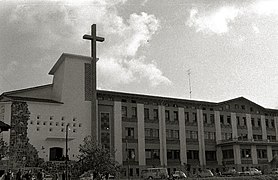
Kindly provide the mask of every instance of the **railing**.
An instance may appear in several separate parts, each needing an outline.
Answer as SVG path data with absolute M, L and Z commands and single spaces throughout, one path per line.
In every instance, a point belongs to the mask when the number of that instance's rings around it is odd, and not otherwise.
M 232 139 L 221 140 L 217 141 L 217 145 L 225 144 L 234 143 L 244 143 L 259 144 L 263 143 L 264 144 L 277 144 L 278 142 L 278 141 L 271 140 L 273 141 L 266 139 L 268 140 L 259 139 L 255 139 L 239 138 L 230 138 Z

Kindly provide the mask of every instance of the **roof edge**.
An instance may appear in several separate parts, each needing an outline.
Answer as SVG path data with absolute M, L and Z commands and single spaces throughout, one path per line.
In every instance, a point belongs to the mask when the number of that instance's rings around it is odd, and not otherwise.
M 51 69 L 48 74 L 50 75 L 54 75 L 54 74 L 58 68 L 62 63 L 66 57 L 75 58 L 87 60 L 92 60 L 92 57 L 81 55 L 72 54 L 68 53 L 62 53 L 62 54 Z
M 48 87 L 52 87 L 54 85 L 52 84 L 46 84 L 44 85 L 37 86 L 26 88 L 21 89 L 10 91 L 4 92 L 0 95 L 2 96 L 3 95 L 8 95 L 8 96 L 16 93 L 20 93 L 36 89 L 39 89 Z

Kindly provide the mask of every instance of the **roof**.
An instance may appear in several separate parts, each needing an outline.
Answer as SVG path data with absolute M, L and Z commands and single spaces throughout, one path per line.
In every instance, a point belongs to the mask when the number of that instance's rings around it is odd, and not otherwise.
M 33 87 L 22 89 L 11 91 L 5 92 L 0 95 L 0 101 L 4 102 L 13 101 L 28 101 L 39 102 L 52 103 L 56 103 L 61 104 L 63 103 L 52 99 L 48 94 L 47 97 L 38 97 L 27 95 L 22 95 L 22 93 L 32 92 L 37 90 L 41 90 L 49 88 L 52 88 L 53 84 L 47 84 L 45 85 L 44 85 Z
M 12 95 L 24 92 L 26 92 L 34 90 L 46 88 L 51 87 L 54 85 L 52 84 L 48 84 L 44 85 L 38 86 L 27 88 L 16 90 L 5 92 L 0 96 L 5 95 Z
M 27 101 L 38 102 L 53 103 L 63 104 L 64 103 L 55 100 L 49 99 L 37 98 L 27 97 L 13 96 L 5 95 L 1 95 L 0 98 L 0 102 L 1 100 L 4 101 Z
M 79 60 L 81 59 L 88 60 L 92 60 L 92 57 L 80 55 L 65 53 L 63 53 L 58 60 L 57 62 L 56 60 L 56 62 L 52 68 L 49 72 L 48 74 L 50 75 L 54 75 L 54 74 L 59 67 L 65 59 L 67 57 L 71 58 L 75 58 Z
M 175 101 L 185 103 L 205 104 L 208 105 L 218 105 L 218 103 L 214 102 L 205 101 L 193 100 L 183 99 L 170 97 L 158 96 L 142 94 L 131 93 L 121 92 L 112 91 L 102 90 L 97 90 L 98 92 L 96 93 L 101 94 L 101 93 L 105 94 L 121 96 L 131 96 L 135 98 L 150 99 L 164 101 Z

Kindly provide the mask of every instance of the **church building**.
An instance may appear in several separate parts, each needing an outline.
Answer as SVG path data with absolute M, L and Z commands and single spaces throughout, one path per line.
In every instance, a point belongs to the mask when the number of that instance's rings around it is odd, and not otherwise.
M 141 170 L 150 167 L 166 167 L 169 171 L 190 169 L 193 173 L 200 168 L 208 168 L 216 171 L 225 168 L 235 168 L 240 171 L 253 167 L 263 169 L 278 153 L 278 110 L 265 108 L 243 97 L 233 99 L 221 102 L 211 102 L 172 98 L 101 90 L 97 90 L 97 117 L 96 128 L 92 130 L 91 113 L 91 57 L 63 53 L 49 72 L 53 77 L 53 82 L 50 84 L 2 93 L 0 97 L 0 121 L 10 125 L 10 131 L 1 133 L 2 138 L 10 144 L 14 144 L 20 136 L 27 136 L 30 144 L 38 151 L 38 156 L 46 161 L 59 161 L 65 156 L 66 132 L 68 132 L 68 156 L 70 160 L 77 160 L 80 145 L 85 137 L 95 132 L 99 141 L 106 147 L 116 150 L 115 158 L 126 170 L 122 175 L 127 177 L 127 171 L 131 178 L 135 179 L 141 176 Z M 17 120 L 16 116 L 20 116 L 27 108 L 30 113 L 26 123 L 27 134 L 20 133 L 20 127 L 25 125 Z

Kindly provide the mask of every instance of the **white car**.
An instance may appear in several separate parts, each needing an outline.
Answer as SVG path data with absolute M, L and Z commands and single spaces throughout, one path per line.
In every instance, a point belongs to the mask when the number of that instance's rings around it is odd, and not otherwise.
M 181 171 L 175 171 L 172 175 L 173 179 L 183 179 L 187 177 L 185 173 Z
M 262 172 L 259 170 L 255 168 L 251 168 L 248 170 L 243 172 L 244 175 L 262 175 Z

